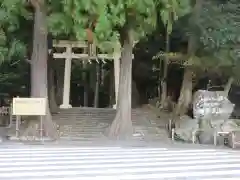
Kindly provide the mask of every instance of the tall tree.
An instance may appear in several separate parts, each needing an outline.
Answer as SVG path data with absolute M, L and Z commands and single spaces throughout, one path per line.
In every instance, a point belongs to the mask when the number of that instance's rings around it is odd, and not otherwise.
M 167 96 L 167 77 L 169 60 L 170 42 L 170 36 L 172 32 L 173 26 L 173 25 L 178 19 L 187 14 L 191 11 L 190 1 L 183 1 L 182 0 L 181 5 L 178 0 L 172 0 L 162 6 L 161 13 L 161 19 L 165 26 L 165 53 L 166 55 L 163 62 L 163 76 L 161 84 L 161 90 L 162 88 L 161 97 L 161 108 L 164 108 L 164 104 L 166 100 Z
M 31 96 L 34 97 L 48 98 L 48 43 L 47 39 L 48 35 L 47 26 L 47 8 L 45 0 L 32 0 L 31 3 L 34 8 L 34 21 L 33 50 L 31 60 Z M 57 130 L 55 125 L 52 120 L 52 118 L 49 107 L 49 103 L 47 103 L 47 113 L 46 117 L 43 122 L 44 129 L 47 135 L 51 137 L 52 139 L 56 140 L 58 137 Z
M 118 107 L 116 116 L 112 124 L 108 133 L 110 137 L 119 139 L 128 137 L 132 135 L 131 109 L 132 73 L 132 53 L 134 42 L 138 40 L 145 35 L 151 32 L 155 29 L 157 16 L 165 4 L 170 4 L 165 0 L 146 0 L 142 1 L 134 0 L 91 0 L 87 1 L 77 0 L 71 0 L 62 2 L 65 15 L 61 13 L 51 15 L 53 16 L 63 17 L 62 19 L 70 18 L 71 20 L 67 22 L 72 22 L 73 31 L 78 39 L 86 39 L 87 35 L 92 36 L 93 42 L 97 44 L 102 49 L 111 53 L 113 44 L 105 43 L 104 42 L 109 41 L 115 44 L 116 43 L 120 42 L 122 48 L 120 72 Z M 185 4 L 186 0 L 176 1 L 181 5 Z M 62 22 L 61 25 L 65 26 L 67 24 Z M 56 27 L 60 23 L 55 23 Z M 59 29 L 65 29 L 64 27 Z
M 30 1 L 16 0 L 1 0 L 1 11 L 0 9 L 1 19 L 0 17 L 1 24 L 0 31 L 1 43 L 0 52 L 1 56 L 1 60 L 7 60 L 18 57 L 21 59 L 27 59 L 27 45 L 29 42 L 29 34 L 32 28 L 28 26 L 30 24 L 27 22 L 33 23 L 32 15 L 32 9 L 29 5 L 29 1 L 34 9 L 34 21 L 33 50 L 32 57 L 30 62 L 31 66 L 31 97 L 39 97 L 48 98 L 47 77 L 47 61 L 48 57 L 47 50 L 47 22 L 46 15 L 47 8 L 44 0 L 34 0 Z M 56 128 L 53 123 L 51 119 L 51 115 L 47 107 L 47 116 L 44 122 L 44 131 L 54 139 L 58 138 Z M 27 135 L 29 129 L 27 129 L 23 135 Z M 31 125 L 33 122 L 32 120 L 29 124 Z
M 200 74 L 204 72 L 202 70 L 207 71 L 224 72 L 232 75 L 236 74 L 236 69 L 239 69 L 239 56 L 237 52 L 239 52 L 238 44 L 239 42 L 238 36 L 240 19 L 239 18 L 239 2 L 235 0 L 227 1 L 217 0 L 213 1 L 205 0 L 195 1 L 195 7 L 191 17 L 187 20 L 189 21 L 188 26 L 189 37 L 188 48 L 188 55 L 181 57 L 181 60 L 184 60 L 185 71 L 184 78 L 182 85 L 181 93 L 176 110 L 176 115 L 180 115 L 185 113 L 188 107 L 191 102 L 192 86 L 192 74 L 200 70 Z M 228 82 L 232 82 L 232 78 L 230 78 Z
M 184 114 L 185 114 L 192 100 L 192 79 L 193 73 L 191 67 L 191 63 L 189 67 L 188 65 L 187 67 L 187 63 L 184 70 L 184 73 L 181 91 L 180 90 L 180 95 L 175 111 L 175 115 Z M 204 0 L 197 0 L 196 2 L 195 0 L 193 11 L 191 16 L 189 19 L 189 25 L 190 25 L 192 29 L 196 29 L 196 26 L 198 26 L 200 16 L 202 8 L 202 5 Z M 197 49 L 198 41 L 196 34 L 192 32 L 189 36 L 187 54 L 187 61 L 191 61 L 191 60 L 196 54 Z

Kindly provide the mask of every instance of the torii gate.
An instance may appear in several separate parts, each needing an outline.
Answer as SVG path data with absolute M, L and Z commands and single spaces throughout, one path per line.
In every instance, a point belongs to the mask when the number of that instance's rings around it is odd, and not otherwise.
M 53 47 L 58 48 L 66 48 L 66 51 L 62 53 L 53 53 L 54 60 L 55 59 L 65 59 L 64 81 L 63 96 L 63 101 L 61 105 L 60 104 L 60 108 L 65 109 L 72 108 L 71 104 L 70 103 L 70 91 L 71 71 L 72 59 L 88 60 L 86 61 L 93 60 L 101 59 L 103 60 L 107 59 L 109 60 L 113 59 L 114 61 L 114 66 L 115 88 L 115 98 L 117 103 L 118 95 L 119 80 L 120 72 L 120 63 L 121 51 L 121 47 L 119 43 L 112 43 L 114 48 L 114 52 L 111 54 L 96 54 L 96 48 L 97 48 L 93 43 L 91 46 L 91 52 L 88 52 L 89 46 L 89 44 L 85 41 L 71 41 L 61 40 L 59 41 L 54 41 L 53 43 Z M 82 53 L 74 53 L 71 48 L 79 48 L 83 49 Z M 113 106 L 116 107 L 116 105 Z

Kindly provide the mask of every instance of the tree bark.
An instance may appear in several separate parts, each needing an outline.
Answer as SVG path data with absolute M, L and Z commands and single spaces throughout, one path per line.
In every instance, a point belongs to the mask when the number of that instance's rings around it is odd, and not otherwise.
M 102 64 L 102 68 L 100 70 L 100 83 L 102 87 L 104 86 L 105 82 L 105 70 L 103 66 L 105 64 Z
M 180 97 L 179 97 L 177 105 L 175 109 L 175 113 L 174 113 L 176 116 L 185 114 L 188 110 L 190 104 L 192 100 L 192 87 L 193 89 L 192 80 L 192 73 L 191 67 L 185 66 L 183 81 L 182 86 L 180 93 Z M 196 0 L 194 7 L 192 16 L 189 21 L 189 25 L 190 24 L 194 26 L 197 27 L 197 23 L 199 18 L 202 6 L 203 0 Z M 188 59 L 193 58 L 195 55 L 197 48 L 197 38 L 193 31 L 189 37 L 188 46 L 188 50 L 187 55 Z
M 192 100 L 192 73 L 191 69 L 187 68 L 186 68 L 184 72 L 184 75 L 181 89 L 180 94 L 180 98 L 179 96 L 177 107 L 176 105 L 175 114 L 176 116 L 183 115 L 187 112 L 190 104 Z
M 35 6 L 34 29 L 33 46 L 33 50 L 31 62 L 31 96 L 34 97 L 48 98 L 48 79 L 47 75 L 48 71 L 47 65 L 48 65 L 47 61 L 48 57 L 47 36 L 47 22 L 46 15 L 45 2 L 44 0 L 40 0 Z M 49 107 L 49 103 L 47 103 L 47 114 L 44 119 L 43 122 L 43 127 L 46 135 L 50 136 L 55 141 L 58 137 L 57 128 L 53 122 Z
M 232 78 L 231 76 L 228 80 L 228 81 L 224 89 L 225 96 L 228 97 L 229 92 L 231 88 L 232 84 L 234 80 L 233 76 Z
M 57 66 L 55 73 L 56 71 L 56 90 L 55 88 L 56 94 L 56 101 L 58 106 L 60 106 L 63 102 L 63 94 L 64 78 L 64 62 L 60 62 L 62 63 L 58 62 L 61 60 L 58 60 L 57 65 Z
M 169 56 L 167 56 L 164 58 L 164 62 L 163 65 L 164 63 L 163 70 L 163 76 L 161 84 L 161 90 L 162 88 L 161 97 L 161 107 L 159 107 L 164 109 L 165 108 L 164 106 L 165 102 L 167 99 L 167 80 L 168 68 Z M 169 47 L 170 49 L 169 42 L 170 44 L 169 39 L 169 34 L 167 30 L 166 33 L 166 52 L 168 55 L 169 51 Z
M 110 75 L 113 74 L 114 74 L 114 69 L 110 69 L 110 73 L 108 74 L 110 74 L 109 79 L 109 83 L 110 81 L 109 86 L 109 95 L 110 93 L 109 98 L 109 106 L 112 107 L 113 107 L 114 104 L 116 104 L 116 99 L 115 95 L 116 97 L 115 88 L 115 77 Z
M 95 87 L 94 102 L 94 106 L 96 109 L 99 105 L 99 93 L 100 79 L 100 72 L 101 68 L 100 70 L 100 64 L 98 63 L 96 63 L 96 78 Z
M 132 83 L 132 101 L 131 105 L 132 103 L 132 108 L 136 108 L 140 106 L 141 101 L 139 92 L 137 88 L 136 82 L 135 82 L 133 78 Z
M 53 60 L 51 56 L 50 55 L 48 62 L 49 62 L 48 65 L 48 89 L 49 105 L 51 113 L 57 113 L 59 110 L 59 108 L 56 101 L 56 95 L 55 86 L 54 75 L 54 71 L 52 62 Z
M 158 96 L 160 102 L 161 98 L 162 88 L 161 89 L 162 85 L 162 61 L 159 61 L 159 67 L 158 82 L 158 86 L 157 88 L 158 92 Z M 159 106 L 160 105 L 162 104 L 158 104 L 158 108 Z
M 83 71 L 82 76 L 84 84 L 84 107 L 88 107 L 88 89 L 87 74 L 86 69 L 87 65 L 84 61 L 83 64 L 84 62 L 83 67 Z
M 120 74 L 120 56 L 119 58 L 120 53 L 119 51 L 121 50 L 120 47 L 119 48 L 116 44 L 114 55 L 114 83 L 115 99 L 115 104 L 117 108 L 118 104 L 117 106 L 118 98 L 119 84 Z
M 132 58 L 133 42 L 131 34 L 131 30 L 126 30 L 124 35 L 122 35 L 123 43 L 122 54 L 121 54 L 120 75 L 119 87 L 118 96 L 118 106 L 116 116 L 109 130 L 109 137 L 117 139 L 126 139 L 132 136 L 132 131 L 131 110 L 131 106 L 132 84 Z

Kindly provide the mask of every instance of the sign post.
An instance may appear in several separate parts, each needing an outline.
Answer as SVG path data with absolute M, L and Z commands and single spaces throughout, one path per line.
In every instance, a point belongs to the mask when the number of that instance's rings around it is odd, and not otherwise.
M 22 98 L 16 97 L 18 98 L 13 98 L 12 113 L 12 115 L 16 115 L 16 136 L 19 137 L 19 128 L 21 121 L 21 116 L 40 116 L 40 134 L 41 140 L 43 137 L 43 116 L 45 116 L 47 111 L 47 99 L 45 98 Z

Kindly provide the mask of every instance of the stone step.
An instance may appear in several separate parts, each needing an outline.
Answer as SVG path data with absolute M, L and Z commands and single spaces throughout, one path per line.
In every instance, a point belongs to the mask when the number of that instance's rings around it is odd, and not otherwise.
M 111 111 L 93 110 L 95 109 L 91 110 L 80 110 L 82 109 L 78 110 L 74 110 L 68 109 L 70 110 L 59 110 L 59 112 L 55 114 L 62 113 L 76 113 L 89 114 L 94 113 L 98 114 L 96 113 L 102 114 L 106 113 L 110 114 L 114 114 L 118 111 L 115 110 Z M 136 114 L 140 112 L 148 114 L 150 112 L 137 110 L 132 110 L 132 112 L 130 113 Z
M 70 109 L 59 110 L 61 111 L 57 114 L 53 114 L 53 119 L 59 126 L 59 130 L 61 139 L 81 141 L 89 141 L 103 139 L 107 139 L 104 134 L 105 131 L 109 126 L 112 122 L 116 114 L 116 110 L 112 109 L 90 108 L 74 108 Z M 132 139 L 141 141 L 148 140 L 160 140 L 166 137 L 166 132 L 158 129 L 155 125 L 157 121 L 157 117 L 149 112 L 142 109 L 133 109 L 132 112 L 132 121 L 134 132 Z
M 86 121 L 90 119 L 93 121 L 112 121 L 115 119 L 113 118 L 106 118 L 98 117 L 100 118 L 85 117 L 64 117 L 60 116 L 58 117 L 53 117 L 53 120 L 77 120 Z M 144 121 L 146 120 L 150 122 L 150 120 L 149 119 L 144 117 L 140 117 L 140 118 L 135 117 L 130 119 L 133 121 L 137 121 L 135 122 Z
M 53 117 L 60 118 L 62 117 L 67 118 L 89 118 L 87 117 L 95 118 L 99 118 L 103 119 L 108 118 L 114 119 L 115 117 L 115 115 L 96 115 L 92 114 L 94 115 L 90 115 L 74 114 L 68 114 L 70 115 L 64 114 L 59 114 L 57 115 L 53 115 Z M 134 115 L 130 116 L 133 118 L 131 119 L 137 118 L 141 118 L 154 119 L 152 118 L 147 116 L 143 114 L 141 115 Z
M 110 119 L 108 118 L 113 119 L 114 119 L 115 116 L 88 116 L 74 115 L 70 116 L 61 115 L 57 116 L 53 116 L 53 118 L 64 118 L 71 119 L 69 118 L 76 119 L 83 119 L 87 118 L 96 119 Z M 134 120 L 134 117 L 133 118 Z
M 115 116 L 115 114 L 91 114 L 88 115 L 84 114 L 68 114 L 60 113 L 62 114 L 53 115 L 53 117 L 93 117 L 97 118 L 101 117 L 102 118 L 106 117 L 108 118 L 110 117 L 114 118 Z M 143 114 L 138 113 L 140 114 L 132 114 L 131 117 L 142 117 L 144 116 L 146 118 L 153 119 L 157 119 L 157 118 L 149 116 L 146 114 L 141 113 Z
M 110 124 L 113 122 L 111 121 L 103 121 L 97 120 L 99 121 L 92 123 L 94 122 L 88 122 L 90 123 L 84 122 L 84 123 L 80 121 L 82 120 L 77 121 L 79 120 L 56 120 L 55 122 L 59 125 L 68 125 L 66 124 L 77 125 L 82 126 L 86 124 L 93 126 L 101 126 L 101 124 Z M 147 125 L 151 124 L 147 121 L 132 121 L 132 124 L 139 125 L 137 124 L 142 125 Z
M 93 110 L 95 109 L 91 110 L 80 110 L 82 109 L 78 110 L 74 110 L 68 109 L 70 110 L 59 110 L 59 112 L 55 114 L 62 113 L 76 113 L 89 114 L 94 113 L 98 114 L 96 113 L 102 114 L 106 113 L 110 114 L 114 114 L 118 111 L 114 110 L 109 111 L 99 110 Z M 143 113 L 149 114 L 149 113 L 148 111 L 136 110 L 132 110 L 131 112 L 132 114 L 136 114 L 140 112 Z
M 94 108 L 73 108 L 69 109 L 61 109 L 59 112 L 59 113 L 64 114 L 106 114 L 104 113 L 111 114 L 115 114 L 116 112 L 116 110 L 114 109 L 110 109 Z M 139 109 L 133 109 L 132 112 L 132 114 L 138 114 L 139 112 L 149 114 L 149 113 L 150 112 Z

